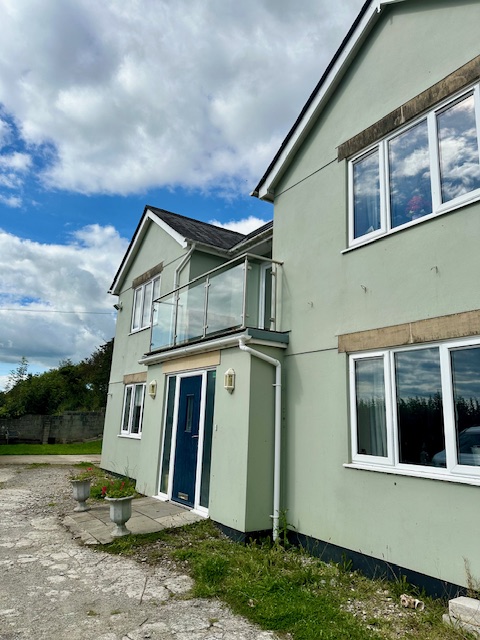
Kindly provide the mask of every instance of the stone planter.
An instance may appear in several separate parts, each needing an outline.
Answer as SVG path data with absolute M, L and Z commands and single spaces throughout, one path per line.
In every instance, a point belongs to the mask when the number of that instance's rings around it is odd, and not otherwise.
M 72 489 L 73 493 L 73 498 L 79 503 L 74 509 L 75 512 L 81 512 L 89 510 L 91 508 L 86 504 L 86 500 L 90 497 L 90 489 L 91 479 L 87 479 L 83 480 L 71 480 Z
M 115 525 L 115 528 L 110 535 L 115 538 L 130 534 L 131 532 L 126 528 L 125 523 L 130 519 L 132 510 L 132 500 L 134 495 L 126 497 L 118 498 L 110 498 L 106 495 L 105 499 L 110 503 L 110 518 Z

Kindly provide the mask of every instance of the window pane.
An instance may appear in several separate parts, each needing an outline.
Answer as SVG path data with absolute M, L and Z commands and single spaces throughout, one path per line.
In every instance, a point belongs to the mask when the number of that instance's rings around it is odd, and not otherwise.
M 455 411 L 455 421 L 457 445 L 457 460 L 459 464 L 480 466 L 480 347 L 471 347 L 473 348 L 455 350 L 451 352 L 452 371 Z
M 163 447 L 161 472 L 160 485 L 160 492 L 166 494 L 168 490 L 169 471 L 171 451 L 172 434 L 174 414 L 174 406 L 176 382 L 176 378 L 174 377 L 169 378 L 166 410 L 164 442 Z
M 143 404 L 143 398 L 145 385 L 135 385 L 135 394 L 132 418 L 131 433 L 136 434 L 141 433 L 141 423 Z
M 129 427 L 129 421 L 131 404 L 132 394 L 132 387 L 130 386 L 125 388 L 125 397 L 123 417 L 122 424 L 122 431 L 128 431 Z
M 445 449 L 439 349 L 435 348 L 395 353 L 395 361 L 399 450 L 399 462 L 408 464 L 446 466 L 445 462 L 437 458 L 432 460 L 435 455 Z
M 156 278 L 153 282 L 153 296 L 152 300 L 156 300 L 160 295 L 160 278 Z
M 380 195 L 379 172 L 379 152 L 378 149 L 372 153 L 353 164 L 354 213 L 354 238 L 357 238 L 379 229 L 381 225 L 380 218 Z
M 201 479 L 200 500 L 200 505 L 207 509 L 209 502 L 210 477 L 213 422 L 216 371 L 207 371 L 206 403 L 204 429 L 203 453 Z
M 383 356 L 355 361 L 355 368 L 356 406 L 357 412 L 357 445 L 359 454 L 387 457 L 386 411 L 385 400 L 384 365 Z
M 442 201 L 446 202 L 471 191 L 480 188 L 480 165 L 474 106 L 474 98 L 472 94 L 441 113 L 437 116 L 439 144 Z
M 391 226 L 395 227 L 419 218 L 432 212 L 430 173 L 430 162 L 428 142 L 427 122 L 423 121 L 391 140 L 388 145 L 389 161 L 391 220 Z
M 150 325 L 151 306 L 152 302 L 153 282 L 150 282 L 145 285 L 144 290 L 144 294 L 142 316 L 142 328 Z
M 134 297 L 134 301 L 132 323 L 132 330 L 139 329 L 141 320 L 142 298 L 142 288 L 140 288 L 135 291 Z

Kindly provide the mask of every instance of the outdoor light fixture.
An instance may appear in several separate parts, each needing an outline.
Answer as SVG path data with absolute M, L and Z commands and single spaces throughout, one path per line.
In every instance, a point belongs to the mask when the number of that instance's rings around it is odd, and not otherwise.
M 231 368 L 225 372 L 224 377 L 224 388 L 230 393 L 232 393 L 235 387 L 235 371 Z
M 113 305 L 113 306 L 117 311 L 121 311 L 123 308 L 123 303 L 121 302 L 119 302 Z
M 155 398 L 157 389 L 157 382 L 158 381 L 154 380 L 150 382 L 148 386 L 148 393 L 151 398 Z

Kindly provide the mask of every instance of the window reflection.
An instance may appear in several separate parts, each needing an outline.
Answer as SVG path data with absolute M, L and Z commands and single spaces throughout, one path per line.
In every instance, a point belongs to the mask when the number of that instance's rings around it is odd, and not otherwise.
M 395 227 L 419 218 L 432 212 L 431 185 L 430 176 L 427 122 L 425 120 L 391 140 L 388 145 L 389 160 L 390 184 L 391 226 Z
M 439 350 L 435 348 L 395 353 L 395 361 L 399 454 L 400 463 L 423 465 L 431 465 L 433 456 L 445 448 Z M 436 465 L 446 467 L 446 461 Z
M 376 150 L 355 163 L 353 167 L 354 199 L 354 237 L 356 238 L 372 232 L 379 229 L 381 225 L 380 218 L 380 196 L 379 173 L 379 152 L 377 148 Z
M 437 116 L 439 144 L 442 201 L 446 202 L 480 187 L 480 166 L 474 107 L 474 96 L 470 95 L 444 111 Z
M 457 463 L 465 465 L 480 466 L 480 347 L 465 348 L 451 351 L 451 359 L 454 397 L 455 411 L 455 420 L 457 451 Z
M 382 356 L 355 361 L 355 376 L 357 415 L 357 445 L 359 454 L 387 457 L 387 441 L 384 372 L 384 361 Z

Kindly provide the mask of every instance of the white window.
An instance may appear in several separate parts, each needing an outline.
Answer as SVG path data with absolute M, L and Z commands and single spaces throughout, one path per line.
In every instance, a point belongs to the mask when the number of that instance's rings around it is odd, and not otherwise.
M 136 437 L 140 437 L 142 430 L 143 411 L 146 385 L 143 383 L 141 384 L 133 384 L 125 386 L 123 413 L 121 434 Z
M 131 331 L 137 331 L 149 327 L 151 323 L 152 304 L 155 299 L 159 297 L 160 293 L 160 277 L 158 277 L 145 283 L 134 291 L 134 298 Z
M 350 356 L 350 379 L 352 426 L 352 463 L 386 470 L 395 469 L 427 476 L 474 477 L 480 478 L 480 340 L 467 342 L 462 341 L 378 351 Z
M 480 163 L 479 142 L 480 120 L 480 89 L 476 86 L 456 98 L 445 103 L 408 126 L 385 139 L 350 161 L 349 166 L 350 203 L 349 218 L 349 246 L 355 246 L 417 222 L 426 217 L 443 213 L 480 198 Z

